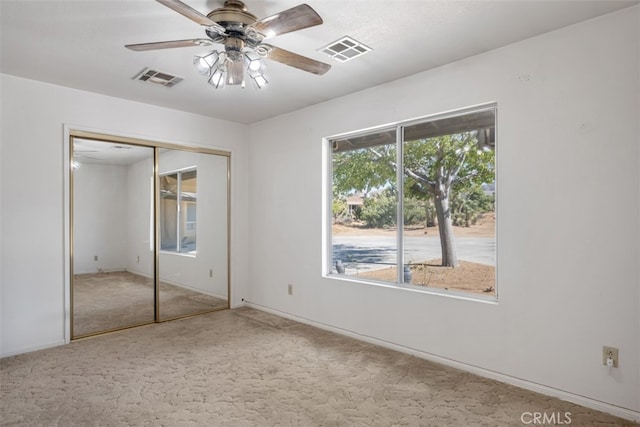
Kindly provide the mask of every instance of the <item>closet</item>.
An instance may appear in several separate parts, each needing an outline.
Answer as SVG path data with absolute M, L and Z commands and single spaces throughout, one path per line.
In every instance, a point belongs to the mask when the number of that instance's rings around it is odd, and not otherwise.
M 72 339 L 229 308 L 230 152 L 188 147 L 72 130 L 69 137 L 70 229 L 70 327 Z

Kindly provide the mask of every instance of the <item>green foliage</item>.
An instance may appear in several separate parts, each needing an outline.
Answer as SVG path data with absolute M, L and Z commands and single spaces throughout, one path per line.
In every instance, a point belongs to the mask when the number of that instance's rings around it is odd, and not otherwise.
M 493 197 L 485 194 L 480 187 L 484 183 L 492 183 L 495 179 L 495 154 L 493 150 L 479 150 L 476 132 L 472 131 L 405 142 L 403 146 L 404 158 L 404 220 L 406 225 L 415 225 L 423 222 L 434 226 L 434 203 L 440 200 L 450 199 L 453 225 L 471 226 L 482 212 L 493 211 Z M 391 144 L 335 153 L 333 157 L 333 182 L 337 191 L 344 193 L 359 191 L 366 193 L 379 188 L 394 186 L 396 181 L 396 146 Z M 361 218 L 370 227 L 388 227 L 396 225 L 396 196 L 388 190 L 367 199 L 362 210 Z
M 477 149 L 477 141 L 475 132 L 464 132 L 459 134 L 447 135 L 407 142 L 404 145 L 404 164 L 406 172 L 405 191 L 415 197 L 437 194 L 441 197 L 447 197 L 454 184 L 460 192 L 471 186 L 494 181 L 495 154 L 493 150 L 486 151 Z
M 346 197 L 344 194 L 337 194 L 334 192 L 332 200 L 332 210 L 333 220 L 337 220 L 345 218 L 348 214 L 348 207 Z
M 361 215 L 361 219 L 365 222 L 366 227 L 373 228 L 384 228 L 396 226 L 397 212 L 397 200 L 395 192 L 391 190 L 386 190 L 365 199 Z
M 395 181 L 395 165 L 390 164 L 387 160 L 391 159 L 395 160 L 396 154 L 396 149 L 395 145 L 386 145 L 384 146 L 373 147 L 376 153 L 380 154 L 384 157 L 378 157 L 368 148 L 336 153 L 333 156 L 333 183 L 338 191 L 347 193 L 355 191 L 359 191 L 366 194 L 373 189 L 382 187 L 390 183 Z
M 477 150 L 476 132 L 465 132 L 456 134 L 405 142 L 404 147 L 404 161 L 405 173 L 404 188 L 406 196 L 418 199 L 427 199 L 433 196 L 448 197 L 451 190 L 455 185 L 457 191 L 465 191 L 473 186 L 494 181 L 495 156 L 493 150 Z M 395 144 L 334 153 L 333 158 L 333 182 L 339 192 L 360 191 L 366 193 L 373 189 L 382 187 L 395 182 L 396 152 Z
M 395 191 L 388 189 L 366 199 L 360 217 L 368 228 L 387 228 L 396 226 L 397 210 L 397 201 Z M 427 218 L 428 209 L 432 209 L 432 205 L 428 201 L 412 198 L 406 198 L 404 202 L 404 225 L 424 225 Z
M 494 210 L 494 196 L 485 193 L 479 184 L 463 191 L 454 191 L 450 199 L 451 215 L 453 225 L 468 227 L 476 223 L 482 213 L 490 212 Z
M 425 225 L 427 218 L 428 210 L 432 205 L 426 200 L 422 200 L 415 198 L 405 198 L 404 203 L 404 225 L 408 226 L 415 225 Z

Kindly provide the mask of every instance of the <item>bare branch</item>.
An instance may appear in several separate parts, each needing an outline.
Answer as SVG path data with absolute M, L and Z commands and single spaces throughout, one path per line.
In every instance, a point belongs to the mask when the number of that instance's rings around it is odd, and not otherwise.
M 435 194 L 436 184 L 428 179 L 427 176 L 418 173 L 408 168 L 405 168 L 405 173 L 412 178 L 421 183 L 426 184 L 429 190 Z M 375 155 L 379 160 L 385 160 L 395 171 L 397 167 L 396 163 L 373 148 L 369 147 L 369 151 Z
M 447 179 L 448 185 L 450 185 L 458 179 L 458 175 L 463 166 L 464 166 L 467 153 L 463 148 L 458 156 L 458 166 L 455 170 L 455 171 L 450 174 L 447 175 Z
M 462 182 L 470 179 L 475 177 L 480 174 L 479 173 L 477 170 L 473 170 L 475 171 L 472 171 L 467 174 L 461 179 L 456 176 L 454 180 L 453 179 L 452 184 L 458 182 Z

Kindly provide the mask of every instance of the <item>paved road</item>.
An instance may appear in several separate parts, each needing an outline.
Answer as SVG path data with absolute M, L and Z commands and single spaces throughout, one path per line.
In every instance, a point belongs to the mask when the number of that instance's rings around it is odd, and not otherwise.
M 396 238 L 388 236 L 333 236 L 333 256 L 334 260 L 341 259 L 347 268 L 356 268 L 356 264 L 359 271 L 371 270 L 396 264 Z M 460 260 L 470 261 L 495 266 L 495 237 L 458 237 L 455 241 L 459 261 Z M 404 240 L 405 250 L 405 262 L 418 262 L 441 257 L 440 239 L 436 237 L 408 236 Z

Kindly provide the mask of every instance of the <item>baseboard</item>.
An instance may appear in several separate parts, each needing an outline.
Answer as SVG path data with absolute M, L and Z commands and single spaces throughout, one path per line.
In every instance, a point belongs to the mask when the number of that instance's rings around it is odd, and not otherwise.
M 149 274 L 143 271 L 139 271 L 127 268 L 127 269 L 124 270 L 127 272 L 136 275 L 149 279 L 153 279 L 154 277 L 154 275 L 153 274 Z
M 640 423 L 640 412 L 596 400 L 569 392 L 486 369 L 429 353 L 400 345 L 322 323 L 276 310 L 244 300 L 244 305 L 259 310 L 335 333 L 397 351 L 468 372 L 490 379 L 509 384 L 517 387 L 560 399 L 622 418 Z
M 111 268 L 109 269 L 105 269 L 86 271 L 74 271 L 74 276 L 81 275 L 111 273 L 128 271 L 127 270 L 126 268 Z
M 181 288 L 196 292 L 223 300 L 227 300 L 227 297 L 221 294 L 202 289 L 187 285 L 183 283 L 162 279 L 161 281 L 164 283 Z
M 224 300 L 228 298 L 224 295 L 220 294 L 188 285 L 180 282 L 177 282 L 164 279 L 161 279 L 162 282 L 178 287 L 182 288 L 207 295 L 213 297 Z M 146 273 L 130 269 L 121 270 L 133 274 L 138 275 L 152 280 L 154 276 Z
M 64 340 L 61 340 L 46 344 L 35 346 L 24 347 L 19 349 L 10 351 L 6 353 L 0 353 L 0 358 L 9 357 L 22 354 L 46 349 L 61 346 L 68 343 Z

